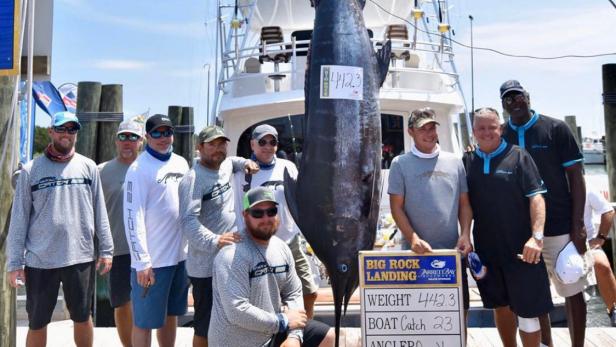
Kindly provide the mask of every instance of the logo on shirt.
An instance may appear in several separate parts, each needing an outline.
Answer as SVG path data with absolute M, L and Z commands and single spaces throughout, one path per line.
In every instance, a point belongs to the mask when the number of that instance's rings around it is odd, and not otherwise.
M 260 277 L 266 275 L 270 273 L 274 274 L 285 273 L 289 272 L 289 265 L 285 264 L 276 266 L 270 266 L 265 262 L 259 262 L 249 273 L 249 278 L 253 278 Z
M 231 188 L 230 184 L 228 181 L 227 183 L 223 185 L 219 184 L 218 183 L 213 186 L 212 191 L 203 195 L 202 200 L 203 201 L 207 201 L 212 200 L 222 195 Z
M 165 175 L 165 176 L 157 180 L 158 183 L 167 184 L 168 180 L 171 180 L 176 183 L 180 181 L 184 175 L 182 173 L 178 173 L 170 172 L 166 174 Z
M 530 147 L 533 149 L 547 149 L 550 147 L 547 145 L 535 144 Z
M 63 186 L 83 184 L 81 185 L 91 185 L 92 180 L 88 178 L 63 178 L 49 177 L 45 177 L 40 179 L 38 183 L 30 187 L 32 192 L 44 189 L 50 188 L 54 188 Z
M 514 173 L 511 171 L 509 171 L 501 169 L 497 169 L 495 172 L 495 174 L 511 175 Z

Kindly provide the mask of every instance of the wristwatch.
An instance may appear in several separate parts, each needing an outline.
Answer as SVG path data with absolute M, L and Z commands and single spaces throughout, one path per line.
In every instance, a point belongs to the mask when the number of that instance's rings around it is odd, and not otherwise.
M 543 231 L 536 231 L 532 233 L 534 239 L 538 241 L 543 241 L 544 237 L 544 235 Z
M 607 236 L 606 236 L 602 234 L 598 233 L 597 236 L 597 238 L 604 240 L 602 241 L 606 241 L 608 240 Z

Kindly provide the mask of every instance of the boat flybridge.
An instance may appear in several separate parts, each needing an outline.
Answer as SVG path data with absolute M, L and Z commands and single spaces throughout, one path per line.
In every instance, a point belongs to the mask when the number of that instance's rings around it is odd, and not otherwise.
M 304 82 L 306 65 L 315 12 L 310 0 L 228 0 L 218 0 L 217 50 L 220 56 L 216 63 L 217 89 L 212 115 L 217 117 L 207 122 L 223 125 L 230 139 L 229 154 L 247 157 L 250 153 L 249 139 L 252 129 L 259 124 L 267 123 L 276 127 L 279 133 L 279 147 L 290 160 L 296 160 L 301 150 L 304 136 L 302 127 L 304 110 Z M 424 107 L 433 108 L 441 125 L 438 129 L 440 145 L 444 150 L 461 154 L 460 115 L 465 109 L 464 100 L 453 60 L 454 56 L 449 38 L 447 1 L 366 0 L 364 19 L 376 51 L 388 39 L 392 41 L 391 63 L 388 75 L 380 92 L 380 103 L 384 157 L 383 167 L 387 168 L 392 157 L 409 150 L 412 140 L 406 135 L 407 121 L 412 110 Z

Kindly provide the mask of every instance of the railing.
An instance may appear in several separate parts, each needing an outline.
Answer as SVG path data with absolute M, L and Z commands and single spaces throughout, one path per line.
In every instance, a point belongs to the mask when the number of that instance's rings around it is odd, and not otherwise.
M 221 61 L 222 66 L 225 71 L 225 77 L 218 82 L 220 89 L 228 93 L 228 84 L 237 81 L 254 78 L 277 75 L 292 76 L 296 74 L 304 74 L 304 66 L 296 66 L 298 56 L 306 56 L 310 40 L 297 40 L 293 37 L 291 41 L 269 43 L 261 42 L 259 45 L 224 51 Z M 444 56 L 453 61 L 454 54 L 451 46 L 430 42 L 392 39 L 392 53 L 399 55 L 406 52 L 418 57 L 416 53 L 426 53 L 433 56 L 440 68 Z M 240 68 L 247 59 L 252 58 L 258 59 L 260 56 L 288 54 L 290 58 L 288 64 L 291 64 L 291 68 L 280 71 L 275 71 L 270 73 L 264 72 L 243 73 Z M 457 74 L 453 72 L 447 72 L 437 68 L 403 67 L 391 66 L 389 73 L 392 78 L 392 88 L 397 88 L 397 82 L 399 75 L 411 72 L 418 72 L 443 75 L 457 78 Z M 383 40 L 371 39 L 372 44 L 375 50 L 382 48 Z M 275 68 L 278 69 L 278 63 Z

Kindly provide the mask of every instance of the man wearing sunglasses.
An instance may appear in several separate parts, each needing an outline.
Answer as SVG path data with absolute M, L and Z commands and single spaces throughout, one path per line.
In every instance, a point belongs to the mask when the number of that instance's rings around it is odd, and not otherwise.
M 296 166 L 291 161 L 276 157 L 276 153 L 278 149 L 278 134 L 275 128 L 267 124 L 263 124 L 258 126 L 253 130 L 250 143 L 253 153 L 251 158 L 259 164 L 261 170 L 253 175 L 246 175 L 241 172 L 235 173 L 236 201 L 241 201 L 243 193 L 252 188 L 262 186 L 272 189 L 280 206 L 280 221 L 278 230 L 276 235 L 288 244 L 295 260 L 295 268 L 301 280 L 305 307 L 308 317 L 312 318 L 318 287 L 314 280 L 307 257 L 301 247 L 300 231 L 289 211 L 284 194 L 284 173 L 286 169 L 292 178 L 296 178 L 298 173 Z M 241 209 L 238 205 L 237 212 L 240 217 Z M 239 222 L 241 228 L 241 217 Z
M 308 320 L 303 305 L 301 283 L 294 270 L 294 260 L 290 250 L 286 243 L 273 235 L 277 233 L 279 224 L 279 205 L 273 191 L 265 187 L 257 187 L 248 191 L 242 200 L 242 217 L 245 227 L 240 241 L 220 250 L 214 261 L 213 283 L 214 301 L 208 338 L 212 346 L 279 346 L 284 343 L 284 346 L 333 346 L 335 335 L 333 329 L 320 322 Z
M 573 284 L 563 284 L 554 275 L 554 268 L 558 254 L 569 241 L 573 241 L 578 252 L 583 255 L 587 251 L 586 238 L 583 216 L 585 201 L 585 183 L 583 175 L 583 156 L 580 149 L 567 125 L 562 121 L 539 114 L 530 108 L 530 96 L 517 80 L 510 80 L 503 83 L 500 89 L 503 109 L 511 116 L 504 128 L 502 137 L 509 143 L 515 144 L 529 151 L 548 190 L 545 195 L 546 215 L 544 244 L 542 253 L 553 284 L 558 294 L 564 297 L 572 346 L 583 346 L 586 323 L 586 305 L 583 295 L 583 290 L 587 284 L 585 275 Z M 542 336 L 542 342 L 547 345 L 551 342 L 548 336 Z M 549 325 L 549 321 L 542 320 L 542 325 Z
M 114 310 L 114 318 L 120 340 L 123 346 L 127 347 L 132 345 L 131 341 L 132 325 L 132 312 L 130 304 L 130 294 L 131 290 L 130 283 L 131 263 L 128 244 L 126 237 L 123 219 L 123 200 L 125 184 L 124 183 L 127 170 L 140 153 L 143 141 L 143 124 L 130 120 L 120 123 L 116 136 L 115 145 L 117 154 L 115 158 L 99 165 L 99 170 L 112 233 L 114 245 L 113 267 L 110 272 L 108 281 L 110 302 Z
M 192 292 L 195 312 L 193 324 L 194 328 L 193 347 L 207 346 L 207 338 L 212 306 L 212 269 L 214 257 L 220 248 L 238 241 L 240 237 L 237 231 L 234 204 L 234 196 L 231 185 L 232 173 L 244 170 L 258 171 L 259 167 L 253 161 L 238 157 L 227 158 L 227 145 L 230 140 L 224 133 L 223 128 L 214 125 L 204 128 L 198 135 L 199 143 L 197 147 L 201 158 L 184 177 L 179 185 L 180 223 L 184 234 L 189 242 L 186 269 L 193 286 Z
M 133 314 L 132 342 L 134 347 L 151 346 L 151 329 L 157 329 L 157 338 L 160 346 L 174 346 L 177 321 L 177 316 L 185 314 L 187 307 L 188 280 L 185 272 L 186 246 L 178 221 L 179 215 L 179 204 L 178 189 L 180 181 L 189 168 L 185 159 L 172 152 L 174 128 L 170 119 L 166 115 L 156 114 L 146 120 L 146 134 L 147 144 L 145 149 L 130 166 L 125 177 L 124 212 L 124 221 L 126 236 L 131 256 L 131 299 Z
M 101 267 L 101 274 L 108 272 L 112 265 L 113 246 L 99 173 L 93 161 L 75 152 L 75 144 L 80 126 L 77 116 L 68 112 L 59 112 L 54 115 L 48 131 L 51 141 L 42 155 L 24 165 L 19 175 L 13 205 L 7 243 L 7 268 L 10 285 L 16 287 L 25 284 L 29 327 L 26 342 L 27 346 L 45 346 L 47 337 L 46 325 L 50 322 L 57 299 L 61 282 L 64 296 L 74 327 L 74 339 L 77 346 L 93 346 L 93 330 L 91 314 L 95 269 Z M 95 234 L 98 239 L 98 249 L 95 249 Z

